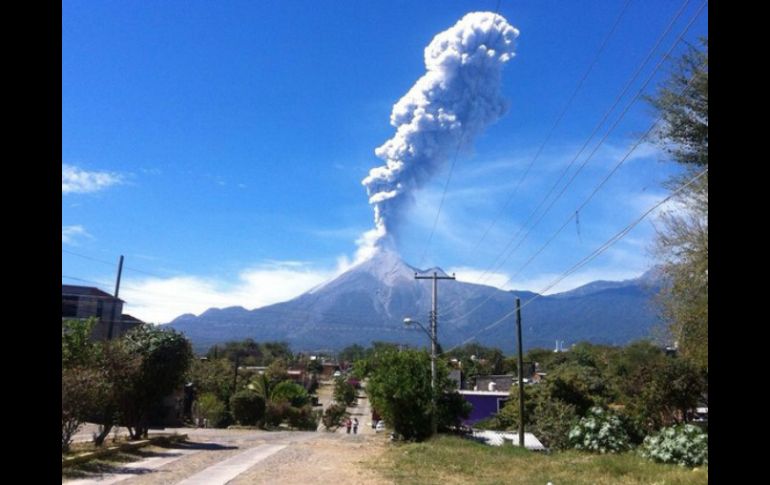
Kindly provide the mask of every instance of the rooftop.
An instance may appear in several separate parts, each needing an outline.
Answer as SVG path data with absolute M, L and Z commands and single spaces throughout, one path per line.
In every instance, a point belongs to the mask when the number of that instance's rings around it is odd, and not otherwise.
M 95 287 L 80 286 L 74 285 L 66 285 L 62 284 L 62 296 L 88 296 L 98 298 L 104 298 L 113 300 L 116 299 L 114 296 Z M 116 298 L 120 301 L 124 301 L 118 298 Z

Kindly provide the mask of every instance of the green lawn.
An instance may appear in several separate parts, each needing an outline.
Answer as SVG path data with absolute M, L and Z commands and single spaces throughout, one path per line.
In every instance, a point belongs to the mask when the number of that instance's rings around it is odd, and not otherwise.
M 599 455 L 572 451 L 547 454 L 520 449 L 512 446 L 493 447 L 456 437 L 442 436 L 424 443 L 393 444 L 389 450 L 370 465 L 398 484 L 529 484 L 546 485 L 549 481 L 554 485 L 578 484 L 595 485 L 657 484 L 661 485 L 708 484 L 708 467 L 695 469 L 654 463 L 631 453 L 616 455 Z

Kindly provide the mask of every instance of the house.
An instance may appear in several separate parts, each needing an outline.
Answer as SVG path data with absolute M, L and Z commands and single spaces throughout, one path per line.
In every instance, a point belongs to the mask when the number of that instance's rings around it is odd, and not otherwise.
M 454 388 L 460 390 L 458 389 L 463 389 L 465 383 L 463 375 L 461 369 L 454 369 L 449 372 L 448 378 L 454 382 Z
M 498 391 L 508 393 L 513 385 L 515 377 L 512 375 L 486 375 L 484 376 L 477 376 L 475 390 L 486 391 Z
M 319 378 L 323 380 L 330 380 L 334 378 L 335 372 L 340 371 L 340 365 L 334 362 L 323 362 L 322 366 L 322 370 L 320 374 Z
M 473 426 L 476 422 L 490 417 L 500 411 L 509 398 L 509 393 L 500 391 L 474 390 L 459 390 L 458 393 L 468 402 L 472 405 L 472 409 L 468 418 L 464 419 L 462 424 L 466 426 Z
M 144 323 L 134 317 L 122 312 L 124 301 L 94 287 L 71 285 L 62 285 L 62 320 L 69 319 L 84 319 L 92 317 L 98 318 L 98 323 L 94 328 L 90 337 L 94 340 L 108 340 L 110 322 L 112 322 L 112 337 L 117 338 L 133 328 Z

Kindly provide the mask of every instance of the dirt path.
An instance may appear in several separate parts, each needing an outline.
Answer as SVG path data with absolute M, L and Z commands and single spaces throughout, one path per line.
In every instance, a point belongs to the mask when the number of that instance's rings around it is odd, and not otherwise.
M 266 484 L 301 484 L 356 485 L 360 484 L 373 485 L 381 485 L 394 483 L 383 478 L 367 467 L 367 462 L 383 453 L 387 446 L 387 438 L 383 435 L 348 435 L 344 433 L 331 433 L 319 434 L 319 437 L 293 446 L 271 456 L 230 482 L 231 485 Z
M 193 450 L 198 452 L 182 456 L 162 466 L 152 468 L 139 462 L 131 467 L 119 466 L 111 473 L 87 477 L 93 480 L 110 480 L 120 478 L 121 485 L 177 484 L 186 480 L 198 483 L 212 480 L 235 485 L 258 484 L 306 484 L 352 485 L 363 484 L 379 485 L 392 483 L 369 468 L 368 464 L 385 451 L 389 443 L 387 433 L 376 434 L 371 427 L 371 411 L 364 390 L 359 390 L 357 404 L 347 409 L 351 416 L 359 419 L 358 434 L 347 434 L 344 426 L 335 432 L 327 432 L 321 425 L 316 433 L 282 431 L 272 432 L 257 430 L 235 430 L 190 428 L 168 429 L 163 431 L 189 434 L 189 442 L 172 448 L 162 449 L 151 447 L 146 450 L 146 461 L 174 454 L 174 448 Z M 318 395 L 325 407 L 331 402 L 331 389 L 325 385 Z M 92 425 L 81 430 L 78 438 L 87 440 L 96 427 Z

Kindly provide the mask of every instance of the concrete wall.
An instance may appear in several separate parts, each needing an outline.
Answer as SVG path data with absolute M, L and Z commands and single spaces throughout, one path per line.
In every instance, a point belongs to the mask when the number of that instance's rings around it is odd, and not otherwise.
M 489 418 L 498 412 L 502 407 L 504 402 L 508 399 L 507 395 L 503 396 L 492 394 L 470 394 L 462 393 L 465 400 L 473 406 L 472 410 L 468 418 L 462 421 L 464 425 L 470 426 L 483 419 Z

